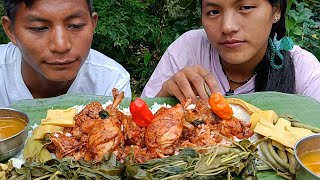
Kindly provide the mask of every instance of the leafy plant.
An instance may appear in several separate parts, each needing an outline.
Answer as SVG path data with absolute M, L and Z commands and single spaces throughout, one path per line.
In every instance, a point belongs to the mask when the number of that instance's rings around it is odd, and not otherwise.
M 308 50 L 314 54 L 320 60 L 320 22 L 315 20 L 317 16 L 319 19 L 319 15 L 315 15 L 308 4 L 304 2 L 299 2 L 295 0 L 290 0 L 288 4 L 287 18 L 286 21 L 287 32 L 288 36 L 292 38 L 295 43 Z M 314 9 L 315 13 L 317 7 L 320 11 L 320 3 L 315 3 Z M 311 2 L 314 0 L 306 0 L 306 2 Z
M 100 20 L 96 32 L 93 47 L 110 56 L 115 59 L 127 69 L 131 75 L 131 83 L 133 91 L 139 95 L 167 47 L 179 36 L 184 32 L 192 28 L 199 27 L 199 11 L 195 12 L 194 9 L 197 9 L 197 0 L 189 1 L 186 0 L 182 1 L 173 0 L 163 1 L 150 0 L 142 2 L 139 0 L 101 1 L 95 1 L 96 10 L 100 16 Z
M 1 43 L 5 43 L 9 42 L 9 40 L 6 35 L 2 27 L 2 24 L 0 23 L 1 24 L 0 27 L 0 45 Z M 5 12 L 4 7 L 2 1 L 0 3 L 0 16 L 6 15 L 5 14 Z

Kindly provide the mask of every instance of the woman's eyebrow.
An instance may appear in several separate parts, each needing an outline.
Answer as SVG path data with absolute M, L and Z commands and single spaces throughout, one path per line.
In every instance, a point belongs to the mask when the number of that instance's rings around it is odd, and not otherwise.
M 205 2 L 203 6 L 205 7 L 208 6 L 220 6 L 218 4 L 213 2 L 207 2 L 209 1 Z

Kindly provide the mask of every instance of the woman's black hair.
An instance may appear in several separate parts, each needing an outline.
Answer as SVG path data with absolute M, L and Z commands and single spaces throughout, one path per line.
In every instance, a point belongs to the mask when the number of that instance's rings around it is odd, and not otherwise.
M 3 2 L 5 9 L 6 14 L 12 23 L 11 22 L 12 26 L 14 23 L 16 14 L 18 9 L 18 5 L 21 3 L 25 3 L 25 4 L 27 8 L 31 8 L 34 2 L 34 0 L 3 0 Z M 92 14 L 93 10 L 93 0 L 86 0 L 89 10 L 90 14 Z
M 288 51 L 280 51 L 284 58 L 283 61 L 283 67 L 277 70 L 272 68 L 270 64 L 271 56 L 270 57 L 271 51 L 271 47 L 269 43 L 267 50 L 263 59 L 257 66 L 255 72 L 256 72 L 255 85 L 255 92 L 266 91 L 274 91 L 294 94 L 296 91 L 295 76 L 295 72 L 293 60 Z M 285 20 L 285 15 L 287 7 L 287 0 L 269 0 L 270 4 L 273 6 L 280 4 L 281 16 L 278 22 L 273 24 L 269 38 L 273 39 L 277 32 L 277 39 L 280 39 L 286 35 Z M 276 54 L 275 59 L 275 64 L 281 64 L 281 60 Z M 201 7 L 202 9 L 202 0 L 200 0 Z
M 275 91 L 293 94 L 296 93 L 295 82 L 295 73 L 293 60 L 288 51 L 280 51 L 284 58 L 283 61 L 283 68 L 277 70 L 270 67 L 270 60 L 271 48 L 269 43 L 267 51 L 262 61 L 258 65 L 256 69 L 257 74 L 255 81 L 255 92 L 264 91 Z M 277 39 L 280 39 L 286 35 L 285 20 L 285 14 L 287 6 L 287 0 L 269 0 L 273 7 L 279 3 L 280 5 L 281 13 L 281 17 L 279 21 L 272 26 L 271 32 L 269 36 L 273 40 L 275 33 L 277 33 Z M 281 64 L 281 59 L 277 56 L 275 56 L 275 63 Z

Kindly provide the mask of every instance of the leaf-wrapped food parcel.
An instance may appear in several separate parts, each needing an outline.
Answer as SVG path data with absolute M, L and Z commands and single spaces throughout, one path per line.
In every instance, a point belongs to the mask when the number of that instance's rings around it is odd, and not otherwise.
M 33 139 L 38 140 L 40 140 L 44 138 L 46 134 L 55 133 L 53 132 L 63 131 L 64 127 L 51 125 L 41 125 L 37 127 L 36 127 L 34 131 L 33 132 L 33 136 L 32 134 Z
M 52 159 L 52 157 L 48 150 L 44 146 L 48 144 L 47 143 L 43 143 L 43 141 L 33 139 L 35 138 L 30 137 L 27 141 L 25 145 L 23 153 L 24 159 L 28 162 L 45 162 L 51 159 Z

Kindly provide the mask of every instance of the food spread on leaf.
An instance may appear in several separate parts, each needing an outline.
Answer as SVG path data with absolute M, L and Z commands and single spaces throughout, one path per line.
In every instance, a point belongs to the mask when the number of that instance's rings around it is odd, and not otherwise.
M 26 172 L 38 171 L 37 178 L 49 178 L 60 177 L 64 179 L 82 177 L 100 179 L 111 179 L 123 177 L 130 179 L 186 179 L 200 177 L 242 176 L 246 178 L 255 178 L 258 170 L 273 169 L 280 175 L 288 179 L 293 177 L 294 169 L 293 145 L 301 138 L 313 133 L 311 130 L 301 127 L 299 123 L 280 117 L 272 110 L 262 110 L 237 98 L 224 98 L 220 93 L 213 93 L 207 102 L 198 99 L 193 105 L 189 99 L 170 107 L 162 107 L 153 114 L 146 103 L 141 98 L 137 98 L 131 102 L 129 108 L 131 113 L 125 113 L 118 108 L 124 96 L 123 92 L 119 93 L 115 88 L 113 92 L 114 99 L 113 103 L 104 108 L 100 102 L 93 102 L 88 104 L 78 113 L 74 107 L 66 110 L 58 109 L 52 109 L 48 110 L 47 116 L 33 132 L 32 136 L 28 138 L 24 150 L 24 158 L 27 162 L 23 167 L 12 171 L 15 176 L 22 178 Z M 253 138 L 259 134 L 259 138 Z

